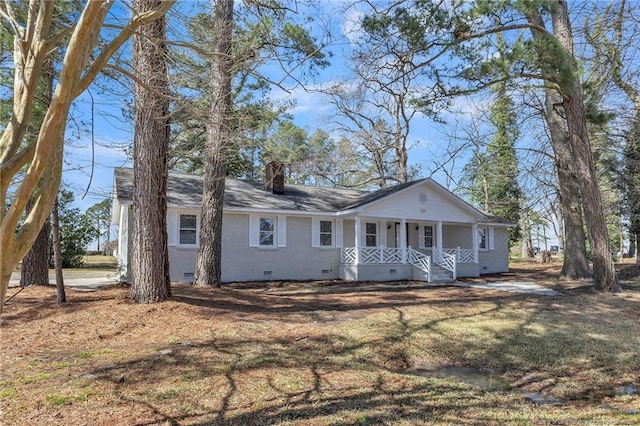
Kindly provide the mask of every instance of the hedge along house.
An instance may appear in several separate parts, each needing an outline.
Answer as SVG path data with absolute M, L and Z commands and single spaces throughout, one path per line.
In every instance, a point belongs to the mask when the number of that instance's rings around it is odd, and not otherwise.
M 267 169 L 267 184 L 227 178 L 225 186 L 222 243 L 222 278 L 223 282 L 274 280 L 314 280 L 337 279 L 366 281 L 421 280 L 429 282 L 453 280 L 457 277 L 471 277 L 486 273 L 506 272 L 508 268 L 508 223 L 479 211 L 429 178 L 371 192 L 312 186 L 284 184 L 284 177 L 272 162 Z M 202 177 L 173 173 L 169 175 L 167 196 L 168 210 L 167 224 L 171 281 L 193 282 L 201 221 Z M 119 242 L 117 256 L 124 274 L 128 278 L 132 213 L 133 169 L 117 168 L 114 172 L 112 222 L 118 226 Z

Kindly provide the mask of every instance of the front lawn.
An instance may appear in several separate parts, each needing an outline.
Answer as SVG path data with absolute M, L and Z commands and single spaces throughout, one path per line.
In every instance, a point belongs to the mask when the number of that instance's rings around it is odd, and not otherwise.
M 276 283 L 227 287 L 221 290 L 175 286 L 173 300 L 157 305 L 135 305 L 127 301 L 127 288 L 112 288 L 92 293 L 67 292 L 70 303 L 59 307 L 55 302 L 55 288 L 27 288 L 6 305 L 2 318 L 2 368 L 0 374 L 0 424 L 164 424 L 303 425 L 540 424 L 640 424 L 640 398 L 635 390 L 640 384 L 640 287 L 636 268 L 630 267 L 623 294 L 599 294 L 578 285 L 568 285 L 562 297 L 534 296 L 458 287 L 427 288 L 418 283 L 390 286 L 338 283 Z M 436 374 L 442 367 L 468 367 L 506 381 L 511 390 L 493 391 L 467 378 Z

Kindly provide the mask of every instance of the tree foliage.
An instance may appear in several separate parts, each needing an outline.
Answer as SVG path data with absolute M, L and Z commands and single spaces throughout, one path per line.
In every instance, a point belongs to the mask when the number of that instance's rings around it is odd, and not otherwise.
M 621 153 L 608 164 L 614 179 L 613 184 L 621 192 L 622 210 L 628 221 L 628 226 L 630 245 L 630 254 L 640 241 L 640 91 L 637 86 L 640 81 L 640 70 L 633 58 L 637 48 L 640 25 L 637 18 L 640 9 L 636 3 L 623 0 L 617 3 L 611 3 L 603 10 L 595 12 L 585 24 L 585 33 L 590 45 L 594 50 L 594 86 L 599 88 L 601 94 L 613 89 L 620 90 L 626 99 L 625 105 L 618 110 L 617 125 L 625 127 L 622 132 Z M 640 258 L 636 256 L 636 262 L 640 265 Z M 609 116 L 608 122 L 614 118 Z
M 100 202 L 88 208 L 83 215 L 82 219 L 91 237 L 91 241 L 97 241 L 97 250 L 101 251 L 100 244 L 101 238 L 103 237 L 107 240 L 103 244 L 103 251 L 106 247 L 105 243 L 109 243 L 110 237 L 111 209 L 111 199 L 105 199 Z
M 515 146 L 519 136 L 517 117 L 511 96 L 507 92 L 507 81 L 503 80 L 494 86 L 494 99 L 489 112 L 488 122 L 494 132 L 484 152 L 476 152 L 466 170 L 471 190 L 470 198 L 477 205 L 486 212 L 500 217 L 516 225 L 508 230 L 509 242 L 513 244 L 520 240 L 520 214 L 522 193 L 518 179 L 519 175 Z
M 83 257 L 86 253 L 86 247 L 93 239 L 95 235 L 93 230 L 84 218 L 79 208 L 73 207 L 74 197 L 73 193 L 66 189 L 62 189 L 58 197 L 58 212 L 60 232 L 61 255 L 63 268 L 77 268 L 83 266 Z M 53 267 L 53 259 L 50 259 L 50 266 Z M 53 248 L 49 251 L 53 254 Z
M 111 3 L 87 2 L 81 13 L 66 16 L 55 13 L 64 2 L 41 1 L 33 0 L 28 3 L 26 14 L 20 14 L 17 2 L 5 2 L 0 5 L 0 17 L 4 30 L 12 33 L 14 44 L 12 60 L 14 69 L 11 116 L 3 127 L 0 146 L 0 301 L 4 301 L 11 272 L 33 243 L 43 223 L 48 216 L 59 188 L 62 169 L 62 155 L 67 117 L 72 101 L 89 86 L 114 53 L 119 49 L 140 25 L 163 15 L 173 2 L 161 2 L 156 8 L 143 15 L 136 15 L 111 38 L 97 45 Z M 31 142 L 24 143 L 44 63 L 56 49 L 62 49 L 64 58 L 53 96 L 44 115 L 43 124 Z M 28 200 L 38 185 L 40 190 L 28 215 L 22 220 Z M 12 198 L 7 198 L 10 187 L 15 187 Z M 53 25 L 54 19 L 60 19 L 61 25 Z M 24 175 L 17 176 L 24 169 Z
M 458 58 L 450 64 L 428 60 L 424 65 L 434 82 L 448 95 L 476 91 L 492 86 L 497 82 L 509 79 L 527 84 L 539 82 L 557 92 L 568 136 L 567 142 L 576 167 L 575 172 L 590 239 L 596 288 L 603 290 L 620 290 L 613 263 L 602 197 L 594 164 L 594 155 L 586 122 L 588 113 L 585 104 L 579 64 L 576 57 L 568 6 L 564 0 L 554 0 L 535 2 L 517 0 L 498 2 L 487 0 L 467 5 L 453 2 L 447 10 L 446 17 L 433 22 L 428 19 L 426 24 L 414 17 L 422 16 L 424 12 L 440 6 L 436 1 L 413 2 L 401 1 L 393 4 L 393 10 L 379 17 L 377 21 L 385 36 L 398 37 L 422 50 L 434 40 L 454 46 L 446 50 Z M 500 42 L 495 40 L 498 33 L 508 45 L 503 54 L 496 55 Z M 414 7 L 406 8 L 410 2 Z
M 269 149 L 270 141 L 274 133 L 286 133 L 286 129 L 278 130 L 280 125 L 290 128 L 290 120 L 285 111 L 293 105 L 289 103 L 277 103 L 268 99 L 269 88 L 275 86 L 282 87 L 302 84 L 297 76 L 314 75 L 316 71 L 328 65 L 328 59 L 317 39 L 313 37 L 306 25 L 311 21 L 311 17 L 301 17 L 281 2 L 235 4 L 232 49 L 232 112 L 229 122 L 233 129 L 227 148 L 227 175 L 251 179 L 260 178 L 262 171 L 262 160 Z M 214 43 L 214 23 L 211 13 L 203 12 L 188 20 L 187 31 L 190 44 L 181 43 L 172 49 L 174 59 L 173 77 L 178 97 L 174 104 L 170 164 L 171 168 L 191 173 L 202 174 L 206 135 L 205 125 L 209 112 L 210 98 L 208 90 L 211 70 L 209 62 L 213 55 L 210 48 Z M 266 68 L 270 69 L 269 73 L 262 72 Z M 276 80 L 276 74 L 282 77 Z

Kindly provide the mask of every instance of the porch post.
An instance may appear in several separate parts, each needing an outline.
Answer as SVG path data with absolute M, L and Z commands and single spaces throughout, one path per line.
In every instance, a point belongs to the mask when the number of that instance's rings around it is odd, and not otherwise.
M 407 248 L 406 219 L 402 217 L 401 221 L 401 225 L 400 230 L 401 228 L 400 237 L 400 245 L 402 249 L 402 263 L 405 264 L 407 263 Z
M 479 244 L 478 225 L 473 223 L 472 228 L 472 244 L 473 250 L 474 262 L 477 263 L 479 262 L 478 254 L 479 248 Z
M 436 242 L 438 250 L 441 251 L 443 250 L 443 240 L 442 229 L 443 229 L 442 225 L 442 221 L 438 221 L 437 223 L 436 232 Z
M 361 223 L 360 218 L 356 213 L 355 220 L 354 233 L 355 261 L 355 265 L 359 264 L 360 256 L 360 241 Z

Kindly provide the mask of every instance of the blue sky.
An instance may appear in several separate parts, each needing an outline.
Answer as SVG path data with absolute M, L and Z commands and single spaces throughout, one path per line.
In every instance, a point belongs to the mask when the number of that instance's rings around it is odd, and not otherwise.
M 122 97 L 112 96 L 106 97 L 95 87 L 89 90 L 93 96 L 93 105 L 89 93 L 82 94 L 74 104 L 72 124 L 77 122 L 86 123 L 79 135 L 73 124 L 67 134 L 63 180 L 76 196 L 75 204 L 83 210 L 109 196 L 112 187 L 113 167 L 131 166 L 126 152 L 133 138 L 132 123 L 124 119 L 121 112 L 125 101 L 131 101 L 131 95 L 121 90 Z M 288 93 L 277 87 L 273 87 L 269 96 L 275 100 L 295 100 L 295 105 L 290 111 L 296 123 L 311 133 L 318 128 L 330 131 L 329 123 L 331 108 L 328 99 L 313 90 L 319 85 L 344 79 L 346 71 L 343 55 L 352 42 L 357 42 L 358 32 L 357 21 L 361 14 L 354 6 L 345 11 L 343 2 L 325 2 L 323 10 L 318 13 L 318 19 L 329 25 L 332 42 L 328 48 L 333 54 L 330 67 L 321 71 L 316 80 L 307 84 L 307 89 L 300 87 L 291 87 Z M 418 114 L 415 119 L 411 136 L 409 160 L 411 164 L 427 165 L 432 155 L 437 155 L 442 136 L 438 130 L 439 126 Z M 196 2 L 178 2 L 181 13 L 189 14 L 196 9 Z M 459 109 L 464 110 L 471 107 L 464 101 L 459 101 Z M 435 174 L 435 178 L 446 185 L 446 177 Z M 88 125 L 93 122 L 93 144 Z M 422 175 L 429 175 L 429 166 L 423 168 Z M 95 156 L 92 162 L 92 148 Z M 326 16 L 331 16 L 329 23 Z M 122 10 L 115 13 L 121 15 Z M 170 26 L 177 23 L 169 22 Z
M 94 123 L 94 144 L 86 126 L 78 136 L 73 130 L 67 133 L 63 179 L 66 184 L 75 194 L 75 205 L 83 211 L 111 195 L 114 167 L 131 166 L 127 153 L 133 138 L 133 123 L 124 119 L 121 111 L 132 98 L 132 94 L 120 87 L 120 95 L 104 97 L 96 86 L 89 90 L 93 96 L 93 113 L 91 96 L 86 92 L 75 103 L 72 111 L 74 122 Z M 307 130 L 309 134 L 318 129 L 332 132 L 329 124 L 332 108 L 328 99 L 314 90 L 320 85 L 343 80 L 347 72 L 344 57 L 352 43 L 358 43 L 359 29 L 356 23 L 362 14 L 356 7 L 345 9 L 345 2 L 329 1 L 322 4 L 324 9 L 316 11 L 317 22 L 322 22 L 330 31 L 331 42 L 328 48 L 333 54 L 330 67 L 321 71 L 315 81 L 309 81 L 306 88 L 290 86 L 288 92 L 276 87 L 271 88 L 270 97 L 275 100 L 295 100 L 295 105 L 289 112 L 293 115 L 295 123 Z M 413 118 L 409 144 L 409 165 L 418 165 L 422 176 L 430 176 L 449 189 L 454 189 L 457 183 L 449 178 L 453 175 L 456 179 L 470 156 L 466 151 L 447 166 L 447 174 L 441 169 L 435 169 L 435 164 L 448 158 L 448 149 L 461 142 L 451 142 L 450 136 L 456 129 L 469 123 L 471 117 L 485 111 L 491 99 L 486 93 L 470 97 L 456 99 L 448 112 L 443 112 L 441 116 L 445 123 L 437 123 L 419 114 Z M 178 3 L 179 12 L 188 15 L 193 13 L 199 3 L 183 0 Z M 182 22 L 168 21 L 171 28 L 184 28 Z M 120 10 L 114 13 L 120 16 L 127 11 Z M 529 132 L 527 137 L 535 136 L 533 132 Z M 208 7 L 209 1 L 200 2 Z M 520 145 L 527 146 L 526 140 Z M 274 69 L 273 73 L 282 72 Z
M 79 135 L 72 131 L 67 133 L 66 158 L 63 180 L 76 195 L 76 205 L 83 210 L 109 196 L 112 188 L 113 167 L 132 166 L 126 155 L 133 137 L 132 130 L 133 123 L 123 118 L 121 110 L 125 107 L 125 102 L 131 102 L 132 94 L 118 87 L 119 95 L 104 95 L 96 86 L 90 90 L 93 98 L 86 92 L 75 102 L 73 110 L 73 123 L 79 122 L 86 123 Z M 344 58 L 353 44 L 357 44 L 360 33 L 358 23 L 363 14 L 358 5 L 347 7 L 347 2 L 333 1 L 321 3 L 322 9 L 313 11 L 315 19 L 310 25 L 317 25 L 329 30 L 322 39 L 331 41 L 326 49 L 332 53 L 331 66 L 319 72 L 318 76 L 312 81 L 307 81 L 304 88 L 285 80 L 288 91 L 273 86 L 269 96 L 276 101 L 295 100 L 295 105 L 288 111 L 293 115 L 295 123 L 307 130 L 309 134 L 320 128 L 337 137 L 330 124 L 332 108 L 328 98 L 316 91 L 319 86 L 344 80 L 348 73 Z M 414 117 L 409 142 L 409 164 L 419 166 L 422 176 L 431 176 L 446 187 L 453 188 L 456 184 L 449 179 L 450 175 L 435 167 L 435 163 L 444 161 L 448 154 L 449 136 L 454 129 L 474 114 L 483 109 L 490 100 L 485 94 L 472 98 L 458 98 L 449 112 L 444 112 L 441 117 L 447 124 L 435 123 L 419 113 Z M 177 5 L 179 14 L 191 16 L 200 4 L 209 7 L 208 1 L 200 2 L 180 1 Z M 168 20 L 169 31 L 183 31 L 185 25 L 176 18 Z M 449 171 L 457 175 L 465 164 L 468 157 L 464 154 Z M 267 70 L 276 81 L 283 71 L 275 66 Z M 93 144 L 86 124 L 94 122 L 94 142 Z M 122 16 L 127 10 L 115 10 L 114 17 Z M 95 161 L 92 161 L 92 148 L 94 152 Z

